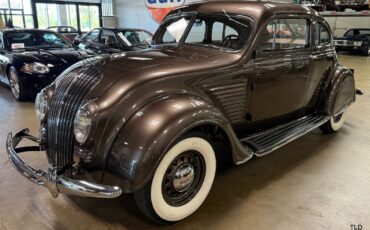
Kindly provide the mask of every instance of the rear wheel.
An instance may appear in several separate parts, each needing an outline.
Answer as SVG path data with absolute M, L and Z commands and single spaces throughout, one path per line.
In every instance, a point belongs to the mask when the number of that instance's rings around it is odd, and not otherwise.
M 207 139 L 201 135 L 194 135 L 179 140 L 165 155 L 159 164 L 155 172 L 151 182 L 146 185 L 143 189 L 135 193 L 135 199 L 140 209 L 151 219 L 159 223 L 174 222 L 179 221 L 187 217 L 196 211 L 202 204 L 206 198 L 212 186 L 214 180 L 216 169 L 216 160 L 215 153 L 211 145 Z
M 15 99 L 19 101 L 24 101 L 26 98 L 25 90 L 22 83 L 19 78 L 19 76 L 16 70 L 12 65 L 9 69 L 8 74 L 9 83 L 12 94 Z
M 341 129 L 345 121 L 346 115 L 346 111 L 343 112 L 335 116 L 332 116 L 329 121 L 328 121 L 319 128 L 325 133 L 332 133 L 336 132 Z

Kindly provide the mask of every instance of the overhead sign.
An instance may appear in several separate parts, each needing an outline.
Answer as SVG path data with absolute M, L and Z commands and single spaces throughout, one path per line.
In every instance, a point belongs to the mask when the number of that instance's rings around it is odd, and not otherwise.
M 145 0 L 146 5 L 152 17 L 157 23 L 161 23 L 162 21 L 168 13 L 174 9 L 183 5 L 184 5 L 185 1 L 186 0 Z

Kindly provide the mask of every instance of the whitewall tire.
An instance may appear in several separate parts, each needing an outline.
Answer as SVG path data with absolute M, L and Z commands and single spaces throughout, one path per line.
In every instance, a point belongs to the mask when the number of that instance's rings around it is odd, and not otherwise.
M 202 204 L 205 200 L 212 186 L 216 171 L 216 159 L 214 150 L 211 144 L 204 138 L 195 136 L 183 139 L 176 144 L 166 153 L 155 171 L 152 181 L 146 187 L 135 194 L 135 198 L 142 211 L 150 218 L 158 222 L 174 222 L 182 220 L 195 212 Z
M 339 131 L 342 127 L 345 121 L 346 117 L 346 111 L 343 112 L 335 116 L 332 116 L 331 115 L 330 120 L 320 127 L 323 132 L 326 133 L 331 133 Z

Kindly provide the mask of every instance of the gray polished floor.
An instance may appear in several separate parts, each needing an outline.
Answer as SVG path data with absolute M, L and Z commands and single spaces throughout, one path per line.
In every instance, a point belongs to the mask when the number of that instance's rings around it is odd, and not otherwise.
M 281 149 L 265 157 L 253 160 L 243 165 L 233 167 L 218 175 L 210 195 L 202 207 L 193 215 L 184 221 L 169 226 L 159 226 L 147 220 L 136 207 L 132 196 L 126 195 L 114 200 L 102 200 L 72 197 L 61 195 L 56 199 L 52 198 L 46 189 L 38 187 L 27 181 L 12 168 L 5 153 L 5 140 L 8 132 L 15 132 L 28 126 L 33 134 L 38 134 L 38 124 L 35 118 L 33 102 L 19 103 L 14 101 L 8 89 L 0 85 L 0 229 L 170 229 L 285 229 L 351 229 L 351 224 L 362 224 L 364 229 L 370 229 L 370 58 L 351 55 L 341 55 L 340 59 L 345 65 L 354 68 L 358 87 L 364 91 L 365 95 L 360 97 L 350 111 L 343 129 L 335 135 L 323 135 L 320 131 L 316 130 Z M 45 168 L 45 157 L 30 153 L 24 156 L 30 163 Z

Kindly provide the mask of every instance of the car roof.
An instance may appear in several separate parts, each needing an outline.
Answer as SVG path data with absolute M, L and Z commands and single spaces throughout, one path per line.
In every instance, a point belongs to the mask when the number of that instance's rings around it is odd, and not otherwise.
M 50 26 L 47 28 L 75 28 L 72 26 Z
M 351 28 L 346 31 L 353 30 L 370 30 L 370 28 Z
M 27 31 L 25 32 L 32 31 L 38 31 L 51 32 L 55 32 L 47 29 L 34 29 L 18 28 L 7 28 L 5 29 L 1 29 L 0 31 L 6 32 L 21 31 Z
M 257 21 L 266 16 L 269 17 L 278 14 L 288 13 L 293 14 L 307 14 L 317 16 L 319 17 L 319 14 L 312 8 L 296 4 L 278 2 L 266 1 L 257 2 L 255 1 L 235 1 L 203 1 L 191 3 L 177 9 L 180 11 L 195 11 L 199 13 L 228 13 L 246 15 Z M 170 14 L 176 14 L 177 10 L 173 10 Z
M 116 27 L 97 27 L 99 28 L 95 28 L 92 30 L 97 29 L 105 29 L 115 31 L 129 30 L 134 31 L 144 31 L 148 32 L 147 30 L 138 28 L 132 28 Z

